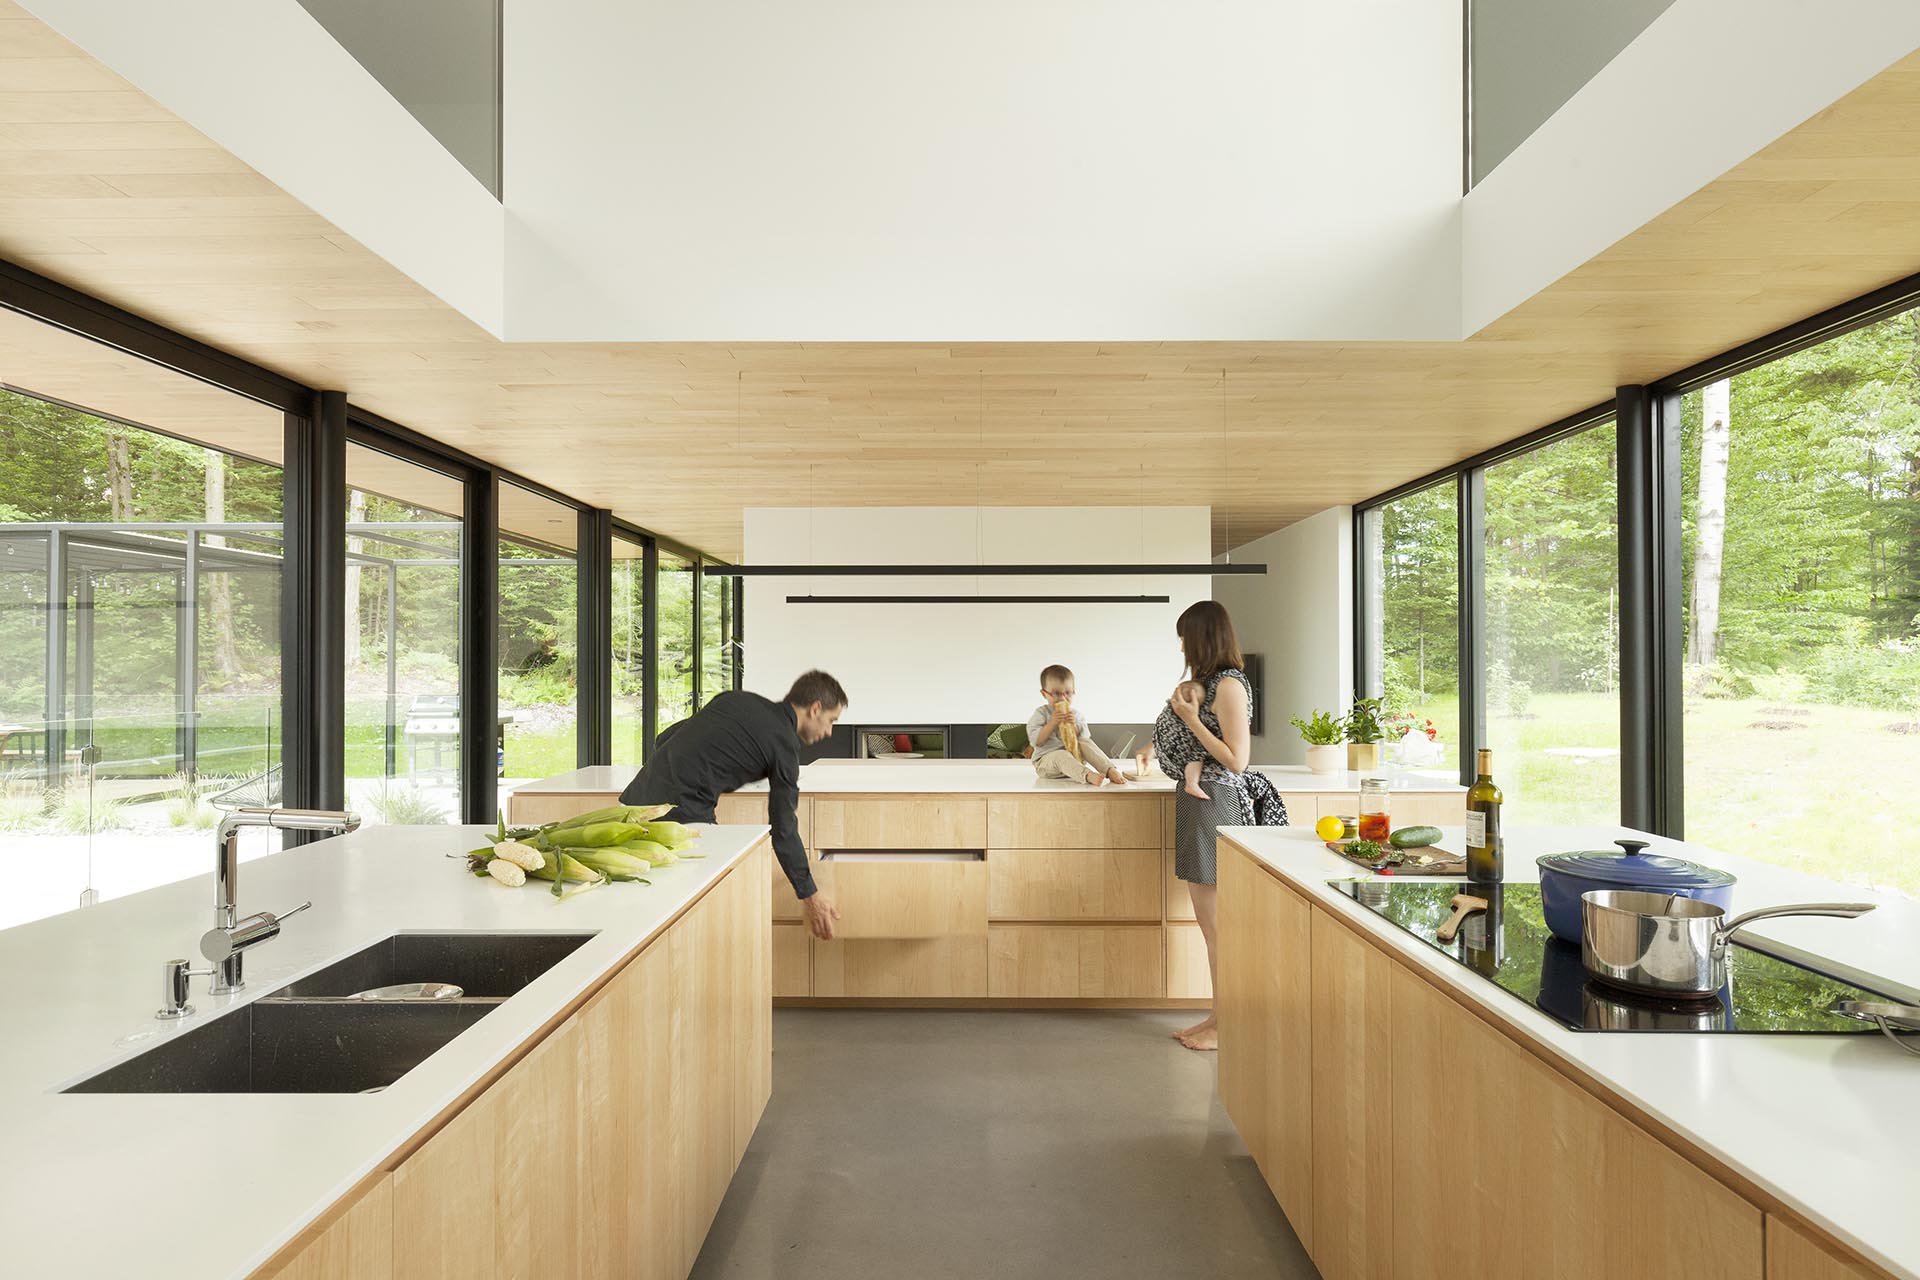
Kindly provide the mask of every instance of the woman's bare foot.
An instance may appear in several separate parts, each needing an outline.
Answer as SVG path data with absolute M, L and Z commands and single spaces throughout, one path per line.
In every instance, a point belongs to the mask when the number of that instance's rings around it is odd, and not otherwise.
M 1127 785 L 1127 779 L 1117 765 L 1108 770 L 1106 776 L 1109 781 L 1116 785 L 1122 786 Z
M 1204 1020 L 1189 1027 L 1173 1032 L 1171 1037 L 1184 1043 L 1189 1038 L 1204 1033 L 1212 1032 L 1217 1025 L 1217 1016 L 1210 1013 Z
M 1204 1030 L 1180 1038 L 1180 1044 L 1191 1050 L 1204 1052 L 1209 1051 L 1217 1051 L 1217 1028 L 1209 1027 Z
M 1196 781 L 1184 784 L 1183 789 L 1188 795 L 1205 800 L 1210 800 L 1210 795 L 1203 790 Z

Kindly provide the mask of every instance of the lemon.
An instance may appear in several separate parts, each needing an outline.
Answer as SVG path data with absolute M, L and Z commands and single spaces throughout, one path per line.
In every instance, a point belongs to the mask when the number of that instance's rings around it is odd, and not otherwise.
M 1314 828 L 1317 835 L 1324 841 L 1334 841 L 1342 838 L 1344 834 L 1344 825 L 1340 817 L 1329 815 L 1320 818 Z

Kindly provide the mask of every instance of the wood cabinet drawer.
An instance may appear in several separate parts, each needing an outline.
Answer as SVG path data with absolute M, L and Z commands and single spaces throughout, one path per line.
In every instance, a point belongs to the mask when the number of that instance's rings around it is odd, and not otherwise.
M 1167 972 L 1166 996 L 1171 999 L 1209 999 L 1212 995 L 1212 984 L 1204 937 L 1196 923 L 1169 923 L 1166 928 Z
M 1159 848 L 1162 842 L 1163 796 L 1151 794 L 1117 794 L 1107 787 L 1079 795 L 1070 793 L 1041 796 L 1001 796 L 988 799 L 988 843 L 994 848 Z
M 966 936 L 984 937 L 987 929 L 988 867 L 979 855 L 908 850 L 827 855 L 824 863 L 833 869 L 836 905 L 842 914 L 835 933 L 848 939 L 920 939 Z
M 772 925 L 772 995 L 776 998 L 805 997 L 812 995 L 811 952 L 811 937 L 805 925 L 790 923 L 776 923 Z
M 1158 999 L 1165 990 L 1164 949 L 1159 925 L 1114 926 L 1009 924 L 992 926 L 989 935 L 988 996 L 995 998 L 1046 999 Z
M 511 793 L 507 802 L 507 822 L 514 826 L 531 826 L 560 821 L 618 803 L 618 792 L 601 793 Z
M 768 825 L 768 796 L 763 793 L 726 794 L 717 800 L 715 813 L 717 825 Z M 802 919 L 801 906 L 777 857 L 773 855 L 771 876 L 772 894 L 772 919 L 779 921 L 796 921 Z M 810 866 L 817 888 L 832 897 L 830 874 L 820 862 L 811 840 L 814 798 L 802 795 L 798 802 L 796 813 L 798 831 L 807 846 Z
M 813 995 L 827 998 L 892 998 L 896 999 L 981 998 L 987 996 L 988 939 L 985 928 L 971 936 L 909 940 L 883 939 L 837 939 L 814 945 Z
M 1193 921 L 1195 916 L 1190 893 L 1185 882 L 1178 879 L 1174 872 L 1175 856 L 1170 846 L 1163 855 L 1164 871 L 1163 882 L 1165 901 L 1165 918 L 1169 921 Z
M 824 851 L 844 849 L 985 849 L 988 844 L 987 801 L 978 797 L 920 797 L 906 798 L 814 798 L 812 846 Z
M 1159 922 L 1162 910 L 1161 853 L 1152 849 L 1002 849 L 988 851 L 989 919 L 1023 921 L 1114 920 Z

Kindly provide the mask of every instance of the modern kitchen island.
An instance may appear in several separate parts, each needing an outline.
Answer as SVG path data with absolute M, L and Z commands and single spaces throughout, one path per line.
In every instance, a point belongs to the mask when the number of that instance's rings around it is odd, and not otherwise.
M 819 762 L 802 768 L 799 822 L 817 883 L 843 913 L 838 938 L 823 944 L 808 936 L 798 904 L 777 865 L 772 869 L 774 993 L 780 1004 L 894 1003 L 1111 1007 L 1198 1006 L 1211 997 L 1205 950 L 1185 888 L 1172 876 L 1173 784 L 1158 773 L 1124 786 L 1089 787 L 1038 779 L 1027 761 L 880 760 Z M 599 765 L 518 787 L 509 801 L 510 822 L 549 822 L 610 803 L 635 774 L 632 768 Z M 1360 780 L 1357 774 L 1314 775 L 1301 768 L 1260 766 L 1277 784 L 1293 821 L 1308 828 L 1319 816 L 1353 814 Z M 1464 819 L 1464 788 L 1419 777 L 1392 792 L 1394 824 L 1459 825 Z M 720 823 L 766 823 L 765 786 L 761 784 L 721 799 Z
M 0 1142 L 0 1275 L 27 1277 L 136 1277 L 153 1280 L 526 1276 L 686 1275 L 771 1094 L 771 1008 L 767 930 L 770 849 L 765 828 L 707 828 L 699 857 L 653 872 L 651 885 L 608 885 L 556 903 L 540 884 L 512 889 L 467 874 L 457 856 L 487 839 L 474 827 L 374 828 L 243 863 L 238 881 L 241 911 L 314 904 L 249 956 L 245 990 L 216 997 L 195 981 L 192 1017 L 156 1022 L 163 961 L 188 953 L 211 919 L 212 886 L 207 875 L 0 932 L 0 965 L 13 977 L 0 992 Z M 224 1083 L 213 1091 L 65 1092 L 75 1084 L 170 1042 L 249 1018 L 259 1037 L 258 1001 L 392 935 L 591 935 L 380 1092 L 258 1092 Z
M 1389 890 L 1296 832 L 1226 827 L 1220 843 L 1220 1094 L 1280 1205 L 1326 1280 L 1366 1277 L 1708 1277 L 1732 1280 L 1853 1280 L 1920 1277 L 1912 1214 L 1920 1199 L 1920 1121 L 1912 1103 L 1918 1063 L 1872 1029 L 1854 1034 L 1757 1034 L 1689 1029 L 1617 1033 L 1574 1029 L 1550 1016 L 1545 974 L 1534 1006 L 1365 905 Z M 1735 910 L 1812 901 L 1875 901 L 1877 910 L 1856 920 L 1770 918 L 1750 935 L 1762 951 L 1907 1001 L 1920 990 L 1920 904 L 1649 836 L 1656 848 L 1736 873 Z M 1537 883 L 1537 854 L 1605 846 L 1626 828 L 1511 829 L 1505 862 L 1509 888 Z M 1589 1008 L 1575 951 L 1573 1007 Z M 1460 882 L 1432 889 L 1442 903 Z M 1351 893 L 1328 882 L 1360 880 Z

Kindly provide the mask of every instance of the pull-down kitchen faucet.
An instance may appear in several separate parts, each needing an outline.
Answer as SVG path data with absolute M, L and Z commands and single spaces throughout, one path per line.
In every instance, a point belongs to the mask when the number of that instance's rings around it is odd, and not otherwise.
M 345 834 L 359 828 L 360 816 L 349 811 L 308 810 L 273 808 L 241 808 L 228 813 L 218 825 L 215 883 L 215 926 L 201 937 L 201 954 L 217 967 L 210 970 L 191 970 L 185 958 L 166 961 L 164 1004 L 155 1016 L 165 1019 L 180 1018 L 193 1011 L 186 1001 L 189 979 L 195 975 L 212 977 L 211 994 L 231 993 L 242 989 L 244 952 L 277 936 L 283 920 L 312 906 L 311 900 L 279 915 L 264 911 L 236 920 L 235 899 L 238 869 L 239 833 L 248 826 Z

